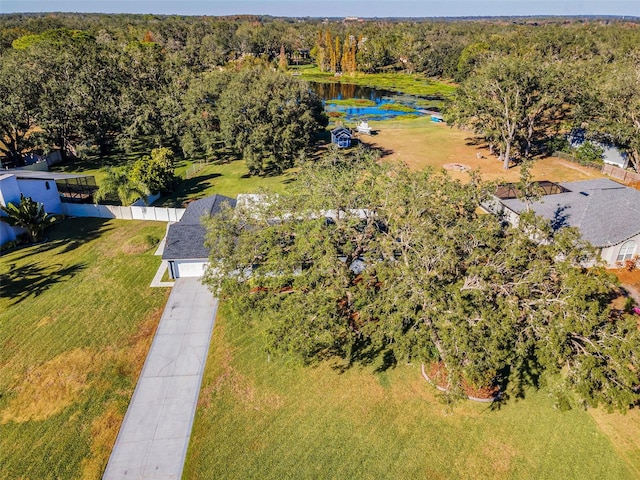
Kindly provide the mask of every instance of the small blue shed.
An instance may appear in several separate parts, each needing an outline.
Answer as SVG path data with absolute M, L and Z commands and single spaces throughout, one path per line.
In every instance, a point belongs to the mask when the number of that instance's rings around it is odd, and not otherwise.
M 337 145 L 341 148 L 346 148 L 351 146 L 351 142 L 352 136 L 351 131 L 346 128 L 342 126 L 338 126 L 331 131 L 331 142 Z

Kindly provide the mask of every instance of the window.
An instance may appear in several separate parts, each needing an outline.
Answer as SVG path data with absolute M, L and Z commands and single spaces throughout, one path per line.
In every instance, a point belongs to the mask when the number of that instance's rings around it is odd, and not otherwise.
M 617 261 L 624 261 L 632 258 L 636 247 L 636 241 L 629 241 L 624 243 L 621 248 L 617 257 Z
M 45 183 L 46 190 L 49 190 L 50 188 L 49 182 L 47 180 Z

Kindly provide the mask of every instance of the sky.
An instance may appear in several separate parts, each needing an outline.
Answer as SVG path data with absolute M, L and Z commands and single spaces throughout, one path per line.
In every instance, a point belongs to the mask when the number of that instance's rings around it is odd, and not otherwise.
M 91 12 L 114 13 L 141 13 L 195 15 L 219 15 L 252 14 L 297 17 L 343 17 L 347 16 L 368 17 L 422 17 L 495 16 L 560 15 L 595 15 L 640 16 L 640 0 L 463 0 L 277 0 L 239 0 L 233 1 L 219 0 L 13 0 L 0 0 L 0 13 L 29 12 Z

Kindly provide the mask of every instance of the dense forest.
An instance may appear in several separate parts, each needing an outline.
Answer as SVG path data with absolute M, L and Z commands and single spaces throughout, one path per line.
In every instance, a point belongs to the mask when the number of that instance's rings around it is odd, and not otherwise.
M 493 143 L 506 160 L 538 154 L 554 134 L 575 127 L 586 128 L 595 138 L 615 144 L 628 153 L 636 169 L 640 171 L 640 23 L 611 19 L 539 19 L 514 22 L 501 19 L 466 21 L 424 20 L 377 20 L 355 21 L 258 17 L 196 17 L 139 15 L 57 14 L 16 14 L 0 16 L 0 97 L 0 128 L 4 143 L 0 148 L 6 165 L 22 163 L 25 152 L 61 148 L 66 155 L 81 155 L 85 150 L 106 153 L 115 145 L 126 148 L 142 135 L 157 147 L 169 147 L 182 156 L 212 155 L 222 143 L 250 160 L 265 152 L 266 160 L 250 162 L 250 173 L 278 172 L 291 165 L 309 141 L 309 132 L 327 124 L 317 100 L 289 76 L 271 71 L 270 75 L 237 73 L 244 68 L 284 71 L 298 64 L 315 63 L 320 70 L 345 74 L 386 72 L 413 73 L 449 80 L 461 86 L 447 112 L 452 123 L 472 128 Z M 262 101 L 275 89 L 282 93 L 276 103 L 295 96 L 303 107 L 284 113 L 277 126 L 270 125 L 271 111 Z M 248 133 L 238 120 L 238 111 L 248 112 L 254 110 L 246 119 L 263 126 Z M 252 82 L 251 95 L 243 95 L 240 87 Z M 299 122 L 303 110 L 310 113 Z M 231 79 L 245 74 L 245 80 Z

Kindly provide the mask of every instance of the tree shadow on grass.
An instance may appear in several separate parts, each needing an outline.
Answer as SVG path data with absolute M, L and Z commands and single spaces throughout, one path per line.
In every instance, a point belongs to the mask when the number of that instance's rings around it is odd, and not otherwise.
M 34 245 L 28 245 L 23 247 L 19 252 L 12 251 L 6 253 L 11 255 L 11 260 L 14 261 L 22 259 L 35 254 L 45 253 L 60 247 L 65 247 L 58 253 L 67 253 L 111 230 L 112 228 L 105 226 L 111 219 L 93 218 L 68 218 L 57 224 L 47 231 L 46 238 L 44 242 Z
M 377 146 L 371 147 L 370 145 L 371 150 L 377 152 L 379 152 L 380 156 L 380 158 L 383 158 L 391 155 L 396 152 L 395 151 L 391 149 L 381 147 Z
M 393 351 L 389 349 L 384 351 L 381 357 L 380 364 L 375 368 L 375 373 L 380 373 L 385 372 L 390 369 L 397 367 L 397 360 L 395 356 Z
M 64 249 L 59 253 L 66 253 L 74 250 L 78 247 L 99 237 L 112 230 L 114 228 L 106 225 L 110 222 L 110 219 L 94 218 L 76 218 L 72 219 L 68 219 L 66 226 L 64 223 L 60 225 L 61 228 L 53 232 L 49 237 L 55 246 L 64 245 Z
M 9 266 L 9 272 L 0 275 L 0 297 L 13 299 L 11 305 L 13 306 L 29 298 L 38 297 L 56 283 L 62 282 L 74 277 L 77 273 L 86 268 L 86 265 L 80 263 L 64 267 L 61 265 L 45 266 L 40 263 L 34 262 L 17 267 L 15 263 Z
M 163 198 L 158 202 L 165 206 L 171 205 L 176 208 L 184 208 L 186 200 L 194 200 L 200 197 L 200 194 L 211 186 L 210 181 L 223 175 L 219 173 L 208 174 L 196 176 L 182 181 L 175 192 L 166 197 Z
M 293 183 L 297 181 L 297 178 L 293 177 L 292 177 L 285 179 L 282 183 L 286 185 L 292 184 Z
M 487 144 L 486 139 L 480 136 L 474 136 L 472 137 L 466 137 L 465 140 L 465 145 L 470 146 L 487 147 Z

